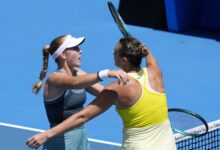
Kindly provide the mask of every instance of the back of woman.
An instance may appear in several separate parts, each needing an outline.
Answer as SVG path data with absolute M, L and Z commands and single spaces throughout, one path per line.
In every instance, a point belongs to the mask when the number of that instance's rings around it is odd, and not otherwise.
M 133 38 L 122 38 L 116 46 L 114 51 L 116 65 L 126 71 L 132 78 L 130 82 L 126 86 L 121 88 L 118 90 L 119 96 L 119 102 L 116 103 L 116 110 L 122 119 L 124 127 L 123 132 L 123 142 L 122 149 L 127 150 L 175 150 L 176 148 L 174 139 L 172 135 L 172 131 L 170 125 L 168 117 L 168 110 L 165 91 L 162 78 L 162 74 L 155 59 L 149 50 L 137 40 Z M 141 59 L 145 56 L 147 63 L 146 68 L 140 68 Z
M 162 93 L 155 91 L 150 87 L 146 68 L 141 68 L 140 72 L 134 73 L 128 73 L 133 78 L 127 86 L 121 89 L 126 91 L 121 93 L 120 97 L 125 104 L 129 104 L 124 101 L 127 96 L 127 101 L 131 101 L 130 106 L 126 105 L 122 106 L 123 105 L 117 106 L 116 110 L 122 119 L 124 124 L 123 135 L 123 149 L 128 150 L 132 149 L 143 150 L 171 150 L 175 149 L 175 145 L 170 126 L 168 118 L 166 97 L 165 93 Z M 140 75 L 142 70 L 144 73 L 141 77 Z M 146 79 L 143 83 L 142 80 L 140 80 L 144 78 Z

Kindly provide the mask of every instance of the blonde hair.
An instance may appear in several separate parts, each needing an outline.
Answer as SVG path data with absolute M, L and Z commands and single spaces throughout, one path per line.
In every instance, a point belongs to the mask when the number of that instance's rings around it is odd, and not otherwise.
M 51 46 L 47 45 L 45 47 L 44 45 L 42 52 L 43 50 L 43 67 L 41 72 L 40 74 L 40 78 L 39 76 L 40 81 L 36 83 L 34 83 L 33 87 L 33 91 L 35 94 L 39 94 L 38 93 L 41 88 L 43 83 L 43 79 L 45 78 L 48 66 L 49 51 L 50 47 Z
M 40 81 L 36 83 L 33 84 L 33 89 L 32 87 L 33 93 L 38 94 L 43 84 L 43 80 L 46 76 L 48 65 L 49 58 L 49 54 L 51 54 L 51 55 L 58 49 L 60 45 L 64 42 L 65 38 L 68 35 L 64 35 L 60 36 L 54 39 L 50 44 L 51 45 L 45 45 L 42 50 L 43 54 L 43 67 L 42 69 L 39 77 Z M 57 62 L 57 58 L 55 61 Z

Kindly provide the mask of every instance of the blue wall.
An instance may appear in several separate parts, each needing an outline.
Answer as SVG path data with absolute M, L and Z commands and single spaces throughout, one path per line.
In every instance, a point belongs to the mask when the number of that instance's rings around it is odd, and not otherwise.
M 198 27 L 202 27 L 210 29 L 220 30 L 220 0 L 165 0 L 166 13 L 167 17 L 167 22 L 168 30 L 177 32 L 182 31 L 190 30 L 190 29 Z
M 199 26 L 202 27 L 211 29 L 220 30 L 220 0 L 203 0 L 202 3 L 201 11 L 200 13 L 200 17 Z

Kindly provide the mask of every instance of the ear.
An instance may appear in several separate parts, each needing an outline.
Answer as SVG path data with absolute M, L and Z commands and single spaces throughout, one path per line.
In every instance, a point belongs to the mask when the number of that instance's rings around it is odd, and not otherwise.
M 63 52 L 60 56 L 61 58 L 65 60 L 66 58 L 66 56 Z
M 125 57 L 121 57 L 123 58 L 121 59 L 122 63 L 127 63 L 128 61 L 129 60 Z
M 127 66 L 128 64 L 128 59 L 126 57 L 122 57 L 121 62 L 120 62 L 122 66 Z

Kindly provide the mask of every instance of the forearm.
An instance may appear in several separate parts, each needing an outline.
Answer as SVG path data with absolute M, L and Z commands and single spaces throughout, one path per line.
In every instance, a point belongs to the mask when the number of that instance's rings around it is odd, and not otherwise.
M 96 73 L 92 74 L 88 74 L 79 76 L 73 79 L 72 83 L 71 88 L 76 88 L 74 89 L 81 88 L 86 88 L 92 86 L 97 83 L 101 81 L 99 80 Z
M 33 148 L 37 148 L 48 140 L 48 139 L 65 132 L 71 129 L 78 127 L 88 121 L 100 114 L 104 112 L 115 103 L 115 99 L 116 100 L 118 96 L 117 92 L 112 89 L 106 89 L 101 92 L 96 99 L 92 102 L 85 108 L 79 112 L 73 115 L 58 125 L 42 133 L 37 134 L 33 136 L 28 139 L 26 144 L 30 147 Z M 110 100 L 106 100 L 107 97 Z
M 100 78 L 103 80 L 109 77 L 107 73 L 109 72 L 107 72 L 106 71 L 106 76 L 104 77 L 100 76 L 98 73 L 86 74 L 85 74 L 78 76 L 72 77 L 74 76 L 60 75 L 59 73 L 59 78 L 53 78 L 55 79 L 51 82 L 52 84 L 54 83 L 57 85 L 55 86 L 60 86 L 62 88 L 68 89 L 72 89 L 87 88 L 92 86 L 97 83 L 101 81 Z M 101 72 L 103 72 L 102 70 Z M 108 71 L 110 72 L 112 71 Z
M 83 124 L 87 121 L 89 120 L 84 117 L 77 114 L 78 115 L 74 115 L 70 117 L 61 123 L 54 127 L 46 131 L 45 133 L 48 138 L 51 138 L 58 135 L 66 132 Z
M 46 132 L 47 137 L 51 138 L 52 137 L 70 130 L 71 129 L 75 128 L 83 124 L 100 114 L 104 112 L 112 106 L 115 102 L 118 96 L 118 94 L 113 90 L 106 89 L 101 92 L 96 99 L 92 101 L 89 105 L 79 112 L 71 116 L 67 119 L 58 125 L 52 128 L 47 131 Z M 109 100 L 106 100 L 107 99 Z
M 86 91 L 95 96 L 96 96 L 103 90 L 104 86 L 103 86 L 99 83 L 97 83 L 91 86 L 86 88 Z M 86 72 L 78 68 L 75 68 L 76 71 L 78 75 L 83 75 L 88 74 Z
M 91 86 L 86 88 L 86 91 L 95 96 L 96 96 L 104 89 L 104 85 L 103 87 L 100 83 L 96 83 Z M 78 75 L 83 75 L 88 74 L 82 70 L 77 68 L 77 71 Z
M 118 83 L 121 84 L 125 85 L 129 80 L 129 75 L 128 77 L 127 73 L 122 70 L 103 70 L 97 73 L 80 75 L 81 76 L 76 76 L 74 77 L 69 75 L 57 73 L 55 73 L 48 78 L 47 82 L 52 85 L 58 87 L 65 89 L 74 89 L 87 88 L 92 86 L 97 83 L 97 82 L 102 81 L 108 78 L 116 78 L 118 79 Z M 100 91 L 103 89 L 101 88 L 100 88 L 96 91 Z
M 100 85 L 102 84 L 97 83 L 95 84 L 90 87 L 86 88 L 86 91 L 95 96 L 99 96 L 98 95 L 104 88 L 104 86 Z
M 75 86 L 75 88 L 84 88 L 89 87 L 100 81 L 102 81 L 108 78 L 117 78 L 119 80 L 119 84 L 126 84 L 129 79 L 128 75 L 123 71 L 121 70 L 109 70 L 108 69 L 100 71 L 95 74 L 88 74 L 80 76 L 78 76 L 78 80 L 74 82 Z M 98 92 L 102 92 L 100 91 L 104 88 L 102 87 L 98 87 L 98 84 L 96 87 Z

